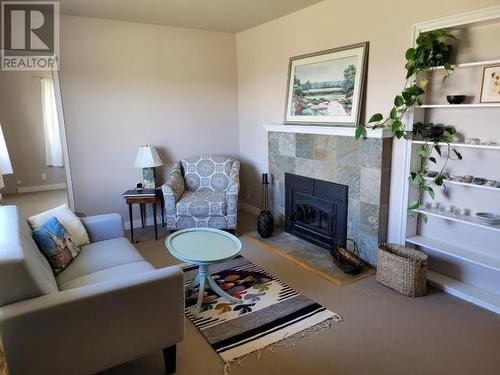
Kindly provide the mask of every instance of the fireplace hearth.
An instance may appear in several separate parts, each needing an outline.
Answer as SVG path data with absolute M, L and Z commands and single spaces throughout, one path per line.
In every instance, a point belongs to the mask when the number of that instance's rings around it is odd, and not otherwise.
M 285 231 L 324 248 L 329 250 L 335 247 L 345 247 L 347 234 L 348 206 L 348 186 L 289 173 L 285 173 Z

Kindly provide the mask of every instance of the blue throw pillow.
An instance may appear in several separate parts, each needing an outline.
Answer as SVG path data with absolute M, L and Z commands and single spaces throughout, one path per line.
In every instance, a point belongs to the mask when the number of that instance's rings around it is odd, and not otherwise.
M 33 231 L 32 235 L 39 248 L 47 258 L 55 274 L 57 274 L 66 268 L 73 260 L 79 254 L 80 250 L 69 234 L 65 227 L 60 223 L 56 217 L 53 217 L 39 228 Z

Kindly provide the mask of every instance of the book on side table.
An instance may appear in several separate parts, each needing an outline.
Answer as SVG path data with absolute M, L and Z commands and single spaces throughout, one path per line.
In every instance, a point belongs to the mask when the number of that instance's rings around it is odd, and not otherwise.
M 152 188 L 148 189 L 144 189 L 140 191 L 136 189 L 128 190 L 124 193 L 121 195 L 125 198 L 132 197 L 155 197 L 156 195 L 156 189 Z

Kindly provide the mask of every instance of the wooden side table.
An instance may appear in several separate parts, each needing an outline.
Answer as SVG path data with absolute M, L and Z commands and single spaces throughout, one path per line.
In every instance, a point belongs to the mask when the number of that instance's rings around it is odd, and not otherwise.
M 140 204 L 141 222 L 143 228 L 145 227 L 146 215 L 146 205 L 151 203 L 153 214 L 153 218 L 155 230 L 155 239 L 158 240 L 157 221 L 157 203 L 160 203 L 162 216 L 162 227 L 165 227 L 163 194 L 161 188 L 155 189 L 145 189 L 141 192 L 134 190 L 129 190 L 122 194 L 122 195 L 129 207 L 129 213 L 131 237 L 131 242 L 134 243 L 133 224 L 133 204 Z

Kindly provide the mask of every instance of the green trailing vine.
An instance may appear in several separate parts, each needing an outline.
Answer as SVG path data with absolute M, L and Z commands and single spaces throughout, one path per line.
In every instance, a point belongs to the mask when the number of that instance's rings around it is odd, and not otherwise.
M 416 48 L 409 48 L 406 52 L 406 78 L 404 87 L 400 95 L 395 96 L 392 107 L 388 116 L 384 117 L 380 112 L 371 116 L 367 124 L 357 124 L 355 135 L 357 140 L 364 135 L 367 129 L 389 128 L 396 138 L 411 139 L 419 135 L 425 142 L 418 151 L 420 158 L 420 163 L 409 176 L 410 182 L 418 188 L 420 192 L 419 198 L 415 201 L 410 203 L 408 210 L 414 210 L 421 206 L 424 192 L 429 194 L 433 200 L 435 195 L 432 185 L 442 186 L 445 178 L 444 169 L 451 156 L 462 159 L 459 152 L 450 146 L 456 131 L 453 126 L 428 123 L 415 123 L 412 130 L 405 130 L 404 119 L 408 111 L 422 104 L 422 97 L 429 81 L 427 77 L 430 70 L 441 65 L 446 71 L 443 81 L 453 73 L 454 69 L 450 61 L 451 46 L 445 42 L 456 38 L 444 30 L 440 29 L 420 34 L 416 41 Z M 436 176 L 429 181 L 425 179 L 428 169 L 429 162 L 437 164 L 437 160 L 431 155 L 435 150 L 439 156 L 444 158 L 443 166 Z M 441 146 L 444 142 L 447 153 L 443 154 Z
M 409 176 L 410 183 L 417 187 L 421 193 L 415 201 L 409 203 L 408 210 L 415 210 L 422 206 L 423 193 L 428 193 L 433 200 L 435 196 L 433 185 L 440 187 L 444 186 L 444 181 L 447 177 L 445 171 L 448 161 L 451 159 L 461 160 L 462 156 L 457 150 L 451 147 L 450 143 L 453 141 L 456 130 L 454 126 L 448 125 L 436 125 L 432 123 L 426 123 L 418 122 L 414 124 L 412 134 L 414 136 L 420 135 L 425 141 L 418 150 L 419 162 Z M 429 171 L 429 163 L 437 164 L 437 160 L 432 154 L 434 150 L 443 160 L 442 166 L 436 175 L 426 180 L 425 177 Z M 445 153 L 441 148 L 444 143 Z M 425 214 L 421 217 L 426 220 Z

